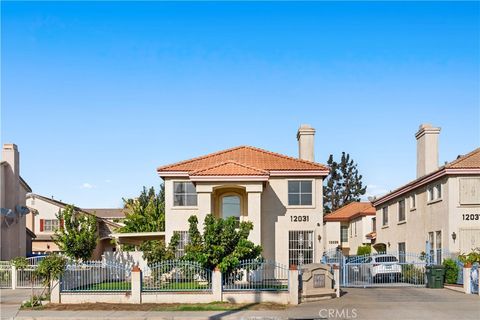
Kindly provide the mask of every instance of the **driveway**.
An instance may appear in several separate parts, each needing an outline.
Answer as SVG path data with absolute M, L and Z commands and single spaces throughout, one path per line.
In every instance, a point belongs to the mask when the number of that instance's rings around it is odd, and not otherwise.
M 19 289 L 15 290 L 7 289 L 0 289 L 0 319 L 12 319 L 17 313 L 23 301 L 28 300 L 31 294 L 31 289 Z M 34 292 L 38 293 L 38 289 Z
M 480 297 L 476 295 L 468 295 L 446 289 L 404 288 L 345 288 L 342 298 L 302 304 L 287 311 L 292 318 L 301 315 L 310 318 L 317 317 L 331 319 L 377 319 L 381 320 L 432 319 L 438 320 L 465 319 L 480 320 Z
M 47 311 L 19 311 L 15 319 L 120 319 L 206 319 L 210 320 L 219 319 L 266 320 L 297 319 L 329 319 L 404 320 L 417 319 L 434 320 L 469 319 L 476 320 L 480 319 L 480 297 L 476 295 L 467 295 L 445 289 L 403 288 L 372 288 L 366 289 L 352 288 L 346 290 L 344 295 L 340 298 L 302 304 L 285 310 L 255 311 L 244 310 L 221 312 L 169 312 L 151 311 L 147 312 L 137 311 Z

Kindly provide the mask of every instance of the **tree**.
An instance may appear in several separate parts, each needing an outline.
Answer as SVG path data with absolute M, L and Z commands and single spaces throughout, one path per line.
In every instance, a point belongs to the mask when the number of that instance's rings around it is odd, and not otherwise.
M 351 157 L 343 151 L 340 162 L 336 162 L 333 157 L 333 155 L 330 155 L 327 163 L 330 169 L 330 173 L 326 180 L 323 193 L 324 199 L 324 209 L 325 213 L 330 213 L 352 202 L 360 201 L 362 195 L 366 194 L 366 185 L 364 188 L 362 181 L 362 175 L 358 173 L 357 165 Z
M 50 285 L 52 280 L 59 280 L 66 268 L 67 260 L 63 257 L 59 255 L 55 254 L 51 254 L 42 259 L 39 263 L 35 271 L 36 276 L 43 279 L 43 283 L 44 287 L 50 291 Z
M 60 249 L 67 256 L 73 259 L 85 261 L 90 259 L 98 241 L 97 228 L 97 224 L 96 217 L 92 215 L 77 212 L 74 206 L 69 205 L 64 210 L 60 210 L 57 216 L 60 222 L 60 227 L 55 232 L 53 239 Z
M 190 241 L 186 246 L 184 259 L 198 262 L 205 268 L 212 269 L 218 266 L 222 272 L 229 272 L 239 265 L 241 260 L 259 258 L 262 250 L 261 246 L 255 244 L 248 240 L 249 233 L 254 228 L 251 222 L 238 222 L 233 216 L 226 219 L 218 218 L 211 214 L 205 217 L 203 235 L 198 230 L 198 219 L 194 216 L 189 217 L 189 235 Z
M 144 243 L 142 248 L 143 252 L 143 257 L 147 262 L 149 266 L 151 266 L 162 261 L 167 260 L 171 260 L 175 259 L 175 255 L 176 251 L 180 238 L 179 234 L 175 233 L 172 237 L 170 243 L 166 248 L 164 241 L 148 241 Z
M 155 190 L 152 186 L 148 191 L 145 186 L 139 196 L 139 197 L 132 199 L 123 199 L 124 203 L 124 207 L 126 210 L 126 216 L 123 222 L 124 226 L 119 231 L 124 233 L 129 232 L 151 232 L 164 231 L 165 223 L 165 197 L 164 184 L 161 184 L 159 194 L 155 194 Z
M 126 212 L 126 218 L 123 220 L 124 226 L 119 229 L 119 232 L 125 233 L 132 232 L 156 232 L 165 230 L 165 195 L 164 184 L 161 184 L 159 193 L 155 194 L 155 190 L 152 186 L 149 190 L 144 186 L 142 191 L 138 197 L 133 199 L 123 199 Z M 152 251 L 153 256 L 158 256 L 165 247 L 163 242 L 153 240 L 155 241 L 146 241 L 140 245 L 140 249 L 145 252 Z M 133 246 L 127 245 L 123 245 L 124 250 L 129 250 L 133 248 Z

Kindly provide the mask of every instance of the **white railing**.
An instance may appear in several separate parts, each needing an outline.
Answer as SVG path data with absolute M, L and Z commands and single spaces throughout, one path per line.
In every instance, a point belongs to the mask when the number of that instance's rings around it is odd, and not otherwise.
M 43 279 L 37 276 L 36 273 L 36 266 L 34 265 L 29 265 L 29 266 L 23 269 L 17 269 L 16 272 L 17 273 L 16 278 L 16 287 L 19 288 L 42 288 L 43 286 Z

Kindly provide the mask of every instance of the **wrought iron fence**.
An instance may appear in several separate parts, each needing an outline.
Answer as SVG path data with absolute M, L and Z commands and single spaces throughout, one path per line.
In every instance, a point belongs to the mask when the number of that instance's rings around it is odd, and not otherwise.
M 142 283 L 142 291 L 210 291 L 212 288 L 212 271 L 203 267 L 198 263 L 190 261 L 178 260 L 166 260 L 150 266 L 150 275 L 144 275 Z
M 232 271 L 224 275 L 223 282 L 223 290 L 226 291 L 248 290 L 265 291 L 288 291 L 289 287 L 289 269 L 285 266 L 273 261 L 263 260 L 245 260 L 240 262 L 239 266 Z
M 99 261 L 89 261 L 91 262 L 79 263 L 72 263 L 68 264 L 64 273 L 61 279 L 61 292 L 80 292 L 84 291 L 95 292 L 114 292 L 119 291 L 123 292 L 131 290 L 131 269 L 123 264 L 112 263 L 106 264 Z
M 0 264 L 0 288 L 11 288 L 12 286 L 12 267 L 9 261 L 1 261 Z
M 41 288 L 44 286 L 43 283 L 44 279 L 42 278 L 37 276 L 36 271 L 36 265 L 30 265 L 25 268 L 21 269 L 17 269 L 16 286 L 18 288 Z
M 35 256 L 27 258 L 28 264 L 31 266 L 35 266 L 39 264 L 46 256 L 44 255 L 40 256 Z
M 342 265 L 342 278 L 341 280 L 342 286 L 349 287 L 411 286 L 425 286 L 425 268 L 427 264 L 427 258 L 423 255 L 401 252 L 399 253 L 388 253 L 351 257 L 347 257 Z

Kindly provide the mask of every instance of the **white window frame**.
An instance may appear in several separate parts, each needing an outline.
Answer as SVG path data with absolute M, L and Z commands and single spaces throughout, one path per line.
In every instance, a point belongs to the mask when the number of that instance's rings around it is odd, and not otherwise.
M 389 223 L 389 216 L 388 218 L 389 213 L 388 206 L 386 206 L 382 208 L 382 227 L 388 227 Z M 386 220 L 385 218 L 386 215 Z
M 410 211 L 412 211 L 416 210 L 416 201 L 417 203 L 416 194 L 414 193 L 410 195 L 409 200 L 409 207 Z
M 179 240 L 178 244 L 175 250 L 175 256 L 177 259 L 183 257 L 185 254 L 186 247 L 189 241 L 189 232 L 187 231 L 174 231 L 173 234 L 179 234 L 180 237 Z
M 439 183 L 432 184 L 428 186 L 427 187 L 427 204 L 430 204 L 438 202 L 443 200 L 443 186 L 441 182 L 437 182 Z
M 195 189 L 195 193 L 197 201 L 197 205 L 185 205 L 183 206 L 179 205 L 175 205 L 175 194 L 176 196 L 175 188 L 175 184 L 178 183 L 192 183 L 193 185 L 192 181 L 188 180 L 173 180 L 172 183 L 172 208 L 177 209 L 184 209 L 182 210 L 189 209 L 197 209 L 198 207 L 198 194 L 196 191 L 196 187 L 194 184 Z M 193 195 L 190 193 L 185 193 L 185 195 Z
M 60 227 L 60 224 L 58 219 L 43 219 L 43 232 L 52 233 Z M 49 225 L 47 229 L 47 221 Z
M 399 200 L 397 204 L 398 208 L 397 209 L 397 215 L 398 223 L 402 223 L 406 222 L 406 199 L 401 199 L 403 200 Z M 403 202 L 403 218 L 401 221 L 400 212 L 401 207 L 400 205 L 401 202 Z
M 296 255 L 296 260 L 299 261 L 300 259 L 300 252 L 311 251 L 311 261 L 304 262 L 306 261 L 303 258 L 303 264 L 312 263 L 316 261 L 315 258 L 315 239 L 316 235 L 314 230 L 289 230 L 288 237 L 288 257 L 289 265 L 294 264 L 291 257 Z M 300 240 L 299 234 L 302 233 L 302 237 L 311 234 L 311 241 L 309 238 Z M 307 247 L 310 242 L 311 244 L 311 248 Z M 296 239 L 292 239 L 291 235 L 292 236 L 297 238 Z
M 286 208 L 315 208 L 316 199 L 315 194 L 316 196 L 316 186 L 315 179 L 311 179 L 299 178 L 297 179 L 289 179 L 285 181 L 287 181 L 286 192 L 287 190 L 286 199 Z M 312 201 L 311 205 L 290 205 L 289 202 L 288 196 L 289 194 L 288 189 L 288 185 L 290 181 L 307 181 L 311 182 L 312 189 L 311 196 L 312 197 Z

